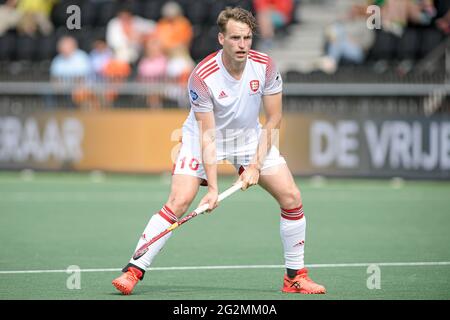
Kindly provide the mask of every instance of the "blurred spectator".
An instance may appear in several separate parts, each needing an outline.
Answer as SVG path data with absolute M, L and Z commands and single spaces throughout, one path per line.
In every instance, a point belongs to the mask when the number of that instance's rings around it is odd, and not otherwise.
M 129 64 L 125 61 L 122 60 L 118 58 L 113 58 L 106 63 L 103 70 L 103 75 L 111 80 L 118 79 L 122 80 L 127 78 L 131 73 L 131 68 Z
M 50 72 L 51 77 L 60 80 L 67 80 L 71 81 L 79 79 L 86 80 L 91 73 L 92 70 L 88 54 L 79 49 L 76 39 L 70 36 L 64 36 L 58 41 L 57 45 L 58 55 L 51 61 Z
M 374 43 L 375 37 L 375 32 L 366 27 L 366 9 L 365 0 L 360 0 L 355 3 L 344 17 L 328 26 L 325 31 L 326 51 L 325 56 L 320 58 L 318 62 L 318 68 L 322 71 L 330 74 L 335 72 L 342 59 L 348 63 L 359 64 L 363 63 L 368 52 Z
M 261 38 L 261 50 L 270 49 L 273 45 L 273 40 L 275 33 L 277 30 L 286 26 L 290 23 L 293 16 L 293 11 L 294 5 L 293 0 L 253 0 L 253 5 L 256 12 L 256 17 L 259 25 Z
M 440 30 L 446 35 L 450 35 L 450 8 L 445 15 L 436 20 L 436 27 Z
M 374 4 L 381 6 L 382 26 L 383 31 L 391 33 L 400 38 L 403 34 L 404 30 L 408 23 L 408 21 L 421 25 L 429 25 L 432 19 L 436 15 L 436 11 L 434 8 L 432 0 L 375 0 Z
M 156 37 L 148 40 L 145 47 L 145 54 L 138 64 L 138 77 L 139 81 L 146 82 L 153 84 L 162 84 L 166 79 L 166 74 L 168 62 L 168 57 L 164 54 L 160 41 Z M 146 99 L 147 105 L 152 108 L 162 108 L 162 94 L 158 92 L 150 92 Z M 153 87 L 149 89 L 154 89 Z
M 155 25 L 154 21 L 145 19 L 141 17 L 133 15 L 132 9 L 128 6 L 123 6 L 118 12 L 116 17 L 110 20 L 107 25 L 106 34 L 107 44 L 112 48 L 119 59 L 126 61 L 130 64 L 134 64 L 138 60 L 144 43 L 147 37 L 154 31 Z
M 113 56 L 109 56 L 108 51 L 110 52 L 108 48 L 104 48 L 102 43 L 98 42 L 102 47 L 102 51 L 98 57 L 98 61 L 99 73 L 96 74 L 94 84 L 106 84 L 106 86 L 99 86 L 97 90 L 94 86 L 89 86 L 92 82 L 86 84 L 88 85 L 81 86 L 74 91 L 73 96 L 73 100 L 77 105 L 86 110 L 98 110 L 102 108 L 109 108 L 114 106 L 114 102 L 119 98 L 119 89 L 122 84 L 126 83 L 127 79 L 131 73 L 131 66 L 125 61 L 118 59 Z
M 7 0 L 5 4 L 0 5 L 0 37 L 10 29 L 15 29 L 18 24 L 21 20 L 22 14 L 17 8 L 17 0 Z
M 147 41 L 145 49 L 145 55 L 140 61 L 138 65 L 138 78 L 145 80 L 161 80 L 166 74 L 168 60 L 167 56 L 163 52 L 161 44 L 158 39 L 152 39 L 149 41 Z
M 178 47 L 171 51 L 167 67 L 167 76 L 173 81 L 178 83 L 183 86 L 186 84 L 190 74 L 194 67 L 195 63 L 190 56 L 189 52 L 186 48 Z
M 93 100 L 93 93 L 86 86 L 86 82 L 92 73 L 92 70 L 88 54 L 78 48 L 78 44 L 75 38 L 68 36 L 64 36 L 58 41 L 57 46 L 58 55 L 52 60 L 50 68 L 50 76 L 55 85 L 62 84 L 68 84 L 73 87 L 72 92 L 72 101 L 78 106 L 83 107 L 92 102 Z
M 107 88 L 103 91 L 102 100 L 103 105 L 110 107 L 112 106 L 119 96 L 118 90 L 122 84 L 126 83 L 127 79 L 131 74 L 132 69 L 130 65 L 120 57 L 116 55 L 113 59 L 109 60 L 104 67 L 103 71 L 103 75 L 107 83 Z
M 404 76 L 413 70 L 414 66 L 414 61 L 423 56 L 436 45 L 436 37 L 428 33 L 423 33 L 427 29 L 421 28 L 419 33 L 417 26 L 426 27 L 430 26 L 437 13 L 434 4 L 432 0 L 375 0 L 375 4 L 381 6 L 381 18 L 382 28 L 377 33 L 376 42 L 371 51 L 371 56 L 375 62 L 373 68 L 376 73 L 383 73 L 390 69 L 393 63 L 397 64 L 395 71 L 397 75 Z M 414 26 L 414 28 L 408 28 L 408 26 Z
M 182 47 L 178 47 L 171 51 L 171 53 L 167 67 L 167 73 L 168 79 L 171 84 L 166 91 L 167 97 L 173 100 L 177 100 L 178 106 L 184 106 L 188 104 L 188 102 L 184 94 L 187 83 L 189 76 L 195 65 L 187 49 Z
M 107 45 L 105 39 L 97 39 L 92 43 L 93 48 L 89 55 L 94 74 L 96 79 L 102 79 L 104 75 L 105 68 L 109 61 L 113 59 L 113 53 L 111 49 Z
M 170 1 L 165 3 L 161 10 L 162 18 L 157 22 L 156 33 L 162 45 L 163 50 L 170 55 L 170 52 L 176 48 L 182 47 L 184 49 L 189 49 L 193 36 L 192 26 L 189 20 L 184 15 L 181 7 L 177 2 Z
M 22 18 L 17 27 L 18 31 L 29 36 L 34 36 L 39 32 L 44 35 L 49 35 L 53 32 L 54 28 L 50 18 L 50 15 L 56 1 L 57 0 L 19 0 L 17 8 L 22 14 Z

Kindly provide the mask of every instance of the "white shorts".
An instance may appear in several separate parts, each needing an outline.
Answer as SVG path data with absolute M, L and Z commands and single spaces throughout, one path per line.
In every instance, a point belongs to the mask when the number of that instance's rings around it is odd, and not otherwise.
M 207 181 L 207 179 L 205 171 L 201 161 L 202 158 L 199 140 L 196 138 L 192 138 L 183 136 L 182 144 L 177 157 L 176 161 L 174 165 L 172 174 L 181 174 L 194 176 Z M 235 167 L 239 174 L 249 165 L 257 149 L 257 142 L 244 146 L 244 148 L 224 151 L 217 147 L 217 160 L 219 163 L 223 160 L 227 160 L 229 162 Z M 286 162 L 276 146 L 272 146 L 266 157 L 261 169 L 261 171 L 281 164 L 285 164 Z

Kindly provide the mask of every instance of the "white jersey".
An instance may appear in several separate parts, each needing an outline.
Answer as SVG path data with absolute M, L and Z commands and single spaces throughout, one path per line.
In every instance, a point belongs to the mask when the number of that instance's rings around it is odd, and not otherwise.
M 194 112 L 214 112 L 216 128 L 216 140 L 219 153 L 221 145 L 225 144 L 229 146 L 232 141 L 240 140 L 248 144 L 254 144 L 258 139 L 261 128 L 259 118 L 262 96 L 282 92 L 282 79 L 271 58 L 267 55 L 254 50 L 250 50 L 241 79 L 237 80 L 231 76 L 225 68 L 222 61 L 222 49 L 208 56 L 199 63 L 189 78 L 188 87 L 191 109 L 190 113 L 183 126 L 183 136 L 198 137 L 199 130 Z

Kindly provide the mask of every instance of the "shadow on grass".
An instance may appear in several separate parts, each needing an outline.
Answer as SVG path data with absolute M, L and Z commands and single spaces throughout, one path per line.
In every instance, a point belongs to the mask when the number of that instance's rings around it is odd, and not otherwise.
M 238 287 L 232 287 L 203 286 L 197 286 L 175 285 L 171 284 L 167 286 L 149 285 L 142 285 L 137 287 L 133 292 L 132 296 L 141 296 L 145 295 L 149 300 L 153 298 L 158 299 L 162 298 L 166 299 L 171 296 L 178 299 L 181 298 L 186 298 L 190 296 L 203 296 L 210 294 L 218 297 L 224 294 L 236 294 L 237 296 L 241 295 L 250 294 L 281 294 L 280 290 L 276 289 L 269 290 L 253 289 Z M 110 293 L 110 295 L 117 296 L 122 296 L 120 292 L 117 291 Z

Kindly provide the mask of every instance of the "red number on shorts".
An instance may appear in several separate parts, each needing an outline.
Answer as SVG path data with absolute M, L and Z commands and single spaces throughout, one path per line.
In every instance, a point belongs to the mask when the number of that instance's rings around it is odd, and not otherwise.
M 181 169 L 183 169 L 185 164 L 186 157 L 183 157 L 181 160 Z
M 189 164 L 189 168 L 194 171 L 198 170 L 199 166 L 199 161 L 197 159 L 193 158 L 192 158 Z M 183 157 L 181 160 L 180 158 L 181 164 L 180 168 L 183 169 L 185 165 L 186 159 L 186 157 Z
M 197 159 L 193 158 L 192 158 L 189 165 L 190 169 L 194 171 L 198 170 L 199 166 L 199 161 Z M 194 164 L 195 161 L 195 166 Z

